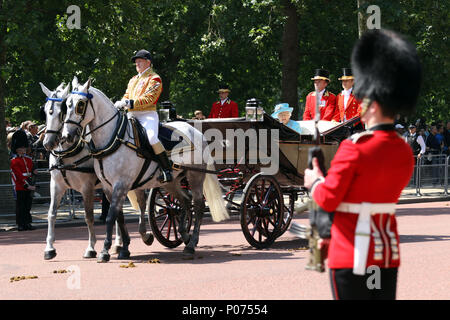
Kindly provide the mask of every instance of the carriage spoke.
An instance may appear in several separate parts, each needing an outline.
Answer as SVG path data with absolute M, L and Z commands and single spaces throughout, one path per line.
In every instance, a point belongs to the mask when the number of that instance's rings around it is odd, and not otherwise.
M 167 216 L 160 228 L 161 229 L 159 229 L 161 233 L 162 233 L 162 232 L 164 228 L 167 223 L 168 219 L 169 221 L 169 216 Z
M 170 232 L 172 224 L 172 219 L 169 219 L 169 225 L 167 229 L 166 238 L 169 239 L 170 239 Z

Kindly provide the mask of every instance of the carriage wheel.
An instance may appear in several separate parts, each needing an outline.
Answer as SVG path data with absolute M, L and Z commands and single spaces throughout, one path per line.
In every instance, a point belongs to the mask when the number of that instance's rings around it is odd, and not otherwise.
M 174 248 L 183 243 L 181 236 L 178 230 L 180 223 L 181 211 L 180 202 L 173 196 L 160 187 L 151 189 L 148 199 L 148 208 L 149 216 L 148 218 L 154 235 L 160 243 L 169 248 Z M 186 215 L 185 223 L 187 232 L 189 232 L 192 222 L 192 206 Z
M 288 197 L 288 199 L 284 198 L 284 212 L 281 227 L 280 233 L 276 236 L 279 237 L 285 233 L 289 227 L 292 220 L 294 213 L 295 199 L 294 194 L 290 193 L 284 195 Z
M 244 198 L 241 205 L 241 227 L 247 241 L 254 247 L 259 249 L 269 247 L 274 241 L 279 233 L 283 217 L 283 195 L 276 179 L 271 176 L 258 175 L 252 178 L 247 185 L 244 191 Z

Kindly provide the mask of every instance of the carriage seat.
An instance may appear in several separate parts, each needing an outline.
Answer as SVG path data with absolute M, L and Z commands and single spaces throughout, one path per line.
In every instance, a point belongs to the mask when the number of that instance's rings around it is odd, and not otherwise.
M 132 125 L 135 145 L 137 148 L 136 150 L 139 157 L 145 158 L 149 158 L 153 159 L 155 156 L 153 149 L 150 144 L 148 140 L 147 134 L 145 129 L 136 118 L 132 117 L 129 119 Z M 168 127 L 161 123 L 159 123 L 158 138 L 166 150 L 166 151 L 170 151 L 182 141 L 182 137 L 178 140 L 172 141 L 172 136 L 174 129 Z
M 298 121 L 296 122 L 300 124 L 301 130 L 301 135 L 314 135 L 315 129 L 315 121 L 313 120 L 307 120 L 305 121 Z M 340 124 L 330 121 L 320 120 L 318 123 L 318 128 L 320 133 L 325 132 L 335 127 Z

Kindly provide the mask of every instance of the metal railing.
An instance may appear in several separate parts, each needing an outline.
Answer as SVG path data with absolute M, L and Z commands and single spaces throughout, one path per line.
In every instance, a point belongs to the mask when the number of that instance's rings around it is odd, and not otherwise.
M 407 188 L 415 188 L 416 196 L 423 196 L 422 191 L 425 187 L 435 189 L 440 191 L 442 189 L 442 194 L 448 195 L 449 183 L 449 168 L 450 156 L 443 154 L 426 154 L 419 158 L 415 155 L 415 163 L 413 175 Z

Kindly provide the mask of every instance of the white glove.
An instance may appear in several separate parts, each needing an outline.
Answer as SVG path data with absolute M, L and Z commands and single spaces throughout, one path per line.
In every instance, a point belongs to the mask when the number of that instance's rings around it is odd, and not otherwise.
M 122 100 L 115 102 L 114 106 L 118 109 L 122 109 L 127 107 L 128 104 L 129 106 L 129 102 L 126 98 L 125 100 Z

